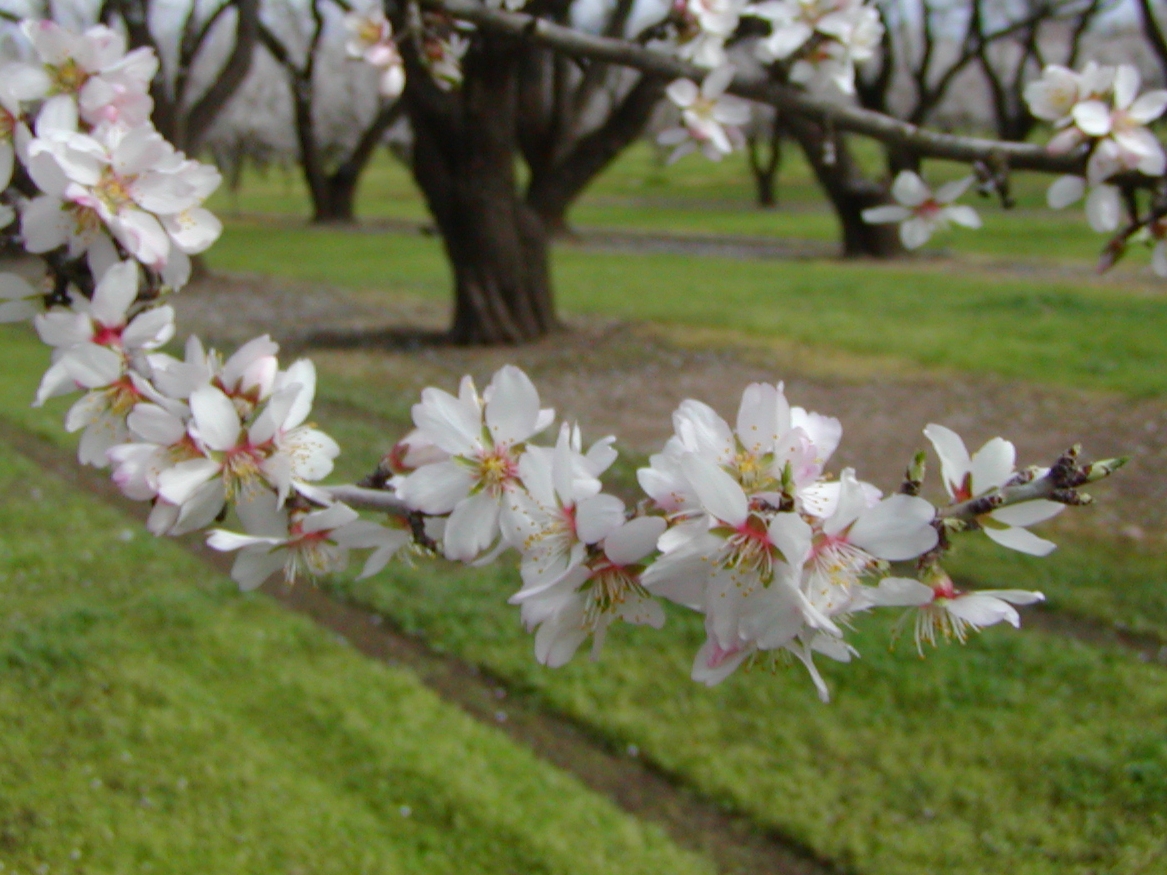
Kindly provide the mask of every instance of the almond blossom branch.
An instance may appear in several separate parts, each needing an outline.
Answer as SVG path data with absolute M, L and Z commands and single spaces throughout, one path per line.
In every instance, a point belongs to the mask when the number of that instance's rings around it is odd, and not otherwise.
M 384 512 L 406 517 L 416 511 L 390 491 L 375 489 L 349 484 L 321 488 L 332 500 L 342 502 L 356 509 L 361 509 Z
M 1065 452 L 1047 472 L 1039 476 L 1037 470 L 1031 469 L 1021 472 L 1008 484 L 986 494 L 938 509 L 938 519 L 971 522 L 995 510 L 1035 500 L 1046 500 L 1068 505 L 1084 505 L 1092 502 L 1091 496 L 1076 491 L 1083 485 L 1103 479 L 1121 468 L 1129 461 L 1129 457 L 1117 457 L 1083 465 L 1078 462 L 1079 449 L 1076 445 Z
M 1086 163 L 1083 153 L 1052 155 L 1042 146 L 947 134 L 929 130 L 879 113 L 811 96 L 769 80 L 765 72 L 738 71 L 726 90 L 733 94 L 834 125 L 838 129 L 866 135 L 890 144 L 908 147 L 925 157 L 943 158 L 965 162 L 1006 160 L 1011 168 L 1065 174 L 1083 174 Z M 537 42 L 576 57 L 584 57 L 635 68 L 650 74 L 701 81 L 709 71 L 699 66 L 625 40 L 590 35 L 525 13 L 491 9 L 472 0 L 425 0 L 424 6 L 447 13 L 482 28 Z

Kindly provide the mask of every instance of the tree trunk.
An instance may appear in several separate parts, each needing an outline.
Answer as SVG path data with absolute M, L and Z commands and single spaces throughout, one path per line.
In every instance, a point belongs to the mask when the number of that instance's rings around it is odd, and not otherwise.
M 767 137 L 763 137 L 760 130 L 754 129 L 747 137 L 747 153 L 749 166 L 755 182 L 757 205 L 764 209 L 772 209 L 777 206 L 776 179 L 782 160 L 782 142 L 783 132 L 780 119 L 776 113 L 769 123 L 769 133 Z
M 553 305 L 546 230 L 538 214 L 520 198 L 515 171 L 518 45 L 505 38 L 479 33 L 464 61 L 464 82 L 459 92 L 440 92 L 413 57 L 405 97 L 414 132 L 413 171 L 443 239 L 455 283 L 455 311 L 450 334 L 452 341 L 463 344 L 513 344 L 535 340 L 558 328 Z
M 844 138 L 804 118 L 792 115 L 788 120 L 789 130 L 798 141 L 814 171 L 817 179 L 831 202 L 842 231 L 842 253 L 844 257 L 871 257 L 884 259 L 902 256 L 906 253 L 898 235 L 898 226 L 891 224 L 868 224 L 862 218 L 862 210 L 891 202 L 885 187 L 863 177 L 848 149 Z

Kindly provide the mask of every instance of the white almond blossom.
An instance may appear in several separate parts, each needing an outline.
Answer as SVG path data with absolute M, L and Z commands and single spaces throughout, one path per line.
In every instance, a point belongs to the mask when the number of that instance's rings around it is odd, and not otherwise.
M 952 203 L 969 189 L 975 179 L 971 176 L 942 185 L 935 194 L 917 174 L 911 171 L 901 171 L 893 182 L 892 195 L 898 204 L 869 208 L 862 212 L 863 221 L 873 224 L 900 223 L 899 234 L 904 247 L 910 250 L 919 248 L 935 233 L 946 228 L 950 222 L 974 229 L 981 227 L 980 217 L 973 208 Z
M 699 148 L 707 159 L 718 161 L 745 142 L 739 127 L 749 122 L 750 112 L 748 101 L 724 93 L 735 73 L 735 67 L 727 65 L 710 72 L 699 87 L 689 79 L 677 79 L 667 87 L 666 93 L 672 103 L 681 110 L 681 126 L 662 131 L 656 140 L 663 146 L 676 146 L 669 159 L 670 163 Z
M 680 21 L 679 30 L 676 36 L 676 52 L 678 56 L 699 66 L 715 69 L 726 64 L 725 42 L 737 31 L 740 17 L 745 7 L 745 0 L 683 0 L 673 9 Z
M 555 448 L 528 447 L 519 460 L 519 476 L 523 489 L 514 491 L 502 512 L 501 521 L 506 539 L 522 555 L 521 574 L 525 586 L 536 587 L 561 577 L 585 560 L 589 548 L 601 542 L 608 532 L 625 521 L 625 505 L 619 498 L 601 493 L 600 476 L 615 459 L 615 451 L 611 449 L 612 437 L 596 443 L 585 456 L 581 451 L 579 430 L 565 423 L 561 427 Z
M 520 486 L 519 461 L 528 440 L 551 424 L 555 411 L 539 407 L 539 395 L 528 377 L 519 368 L 509 365 L 497 371 L 481 397 L 470 378 L 464 378 L 457 397 L 435 387 L 423 390 L 421 403 L 413 406 L 413 419 L 421 439 L 451 455 L 448 460 L 428 464 L 401 478 L 397 485 L 397 495 L 410 506 L 429 515 L 451 514 L 445 530 L 444 553 L 449 558 L 469 562 L 496 543 L 500 535 L 500 508 Z
M 970 457 L 963 441 L 955 432 L 941 425 L 929 424 L 923 432 L 933 445 L 942 463 L 942 476 L 948 493 L 954 502 L 962 502 L 988 494 L 1004 486 L 1014 477 L 1015 449 L 1013 444 L 999 437 L 991 440 Z M 987 536 L 1000 545 L 1033 555 L 1043 556 L 1055 549 L 1056 545 L 1029 532 L 1026 527 L 1048 520 L 1064 510 L 1065 505 L 1042 499 L 1036 499 L 998 509 L 977 518 Z
M 234 400 L 217 387 L 209 384 L 192 392 L 189 399 L 191 419 L 187 430 L 203 456 L 178 463 L 159 474 L 158 496 L 200 518 L 217 514 L 227 502 L 246 501 L 273 488 L 281 506 L 291 490 L 316 498 L 318 492 L 308 484 L 329 474 L 340 448 L 324 433 L 303 424 L 309 412 L 314 388 L 314 374 L 309 363 L 297 377 L 303 382 L 292 382 L 277 391 L 246 425 Z
M 221 529 L 212 530 L 207 537 L 208 546 L 221 551 L 240 551 L 233 565 L 231 575 L 244 591 L 255 589 L 277 572 L 282 571 L 289 584 L 304 575 L 313 578 L 340 572 L 347 567 L 350 548 L 365 546 L 380 526 L 360 519 L 356 511 L 339 502 L 319 510 L 309 511 L 280 509 L 262 499 L 251 504 L 245 523 L 251 534 L 241 534 Z
M 648 593 L 640 581 L 645 561 L 652 553 L 667 524 L 662 517 L 638 517 L 629 521 L 611 520 L 596 542 L 602 544 L 602 549 L 593 549 L 587 559 L 548 581 L 524 587 L 509 600 L 522 606 L 522 619 L 528 630 L 537 629 L 535 643 L 536 657 L 540 663 L 553 667 L 565 665 L 590 634 L 593 638 L 592 659 L 597 658 L 610 623 L 618 619 L 631 624 L 661 628 L 665 620 L 663 609 Z
M 29 143 L 28 171 L 39 188 L 57 203 L 58 209 L 96 216 L 131 256 L 159 272 L 169 268 L 181 282 L 189 275 L 189 256 L 206 250 L 221 234 L 222 223 L 200 204 L 221 182 L 217 169 L 187 159 L 150 126 L 131 127 L 105 126 L 90 135 L 59 130 L 56 136 L 39 135 Z M 59 232 L 60 222 L 50 223 L 51 209 L 41 208 L 32 220 L 26 213 L 22 228 L 27 239 Z M 93 227 L 93 219 L 77 217 L 74 221 L 78 226 Z
M 1020 627 L 1020 617 L 1013 605 L 1029 605 L 1045 600 L 1041 592 L 1018 590 L 994 590 L 962 591 L 957 589 L 948 575 L 937 569 L 929 575 L 930 585 L 906 578 L 885 578 L 873 595 L 873 603 L 879 606 L 916 608 L 915 641 L 918 653 L 922 656 L 924 642 L 936 647 L 938 635 L 947 640 L 954 638 L 964 644 L 970 632 L 1005 621 L 1015 628 Z

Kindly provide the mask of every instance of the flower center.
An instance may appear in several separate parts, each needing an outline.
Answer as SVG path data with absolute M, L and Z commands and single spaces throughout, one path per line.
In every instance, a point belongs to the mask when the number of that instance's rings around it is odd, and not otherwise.
M 500 446 L 483 453 L 477 462 L 478 483 L 482 488 L 495 495 L 499 494 L 508 483 L 516 479 L 518 472 L 516 463 L 510 453 L 508 446 Z
M 249 495 L 258 488 L 263 478 L 260 466 L 264 459 L 263 453 L 249 444 L 245 444 L 228 451 L 223 466 L 223 477 L 224 487 L 229 501 L 236 501 L 241 497 Z
M 58 66 L 46 66 L 50 77 L 50 88 L 52 94 L 69 94 L 78 92 L 91 75 L 81 67 L 75 59 L 70 58 Z
M 718 561 L 721 566 L 756 576 L 767 587 L 773 580 L 776 549 L 770 540 L 766 523 L 761 517 L 751 514 L 746 521 L 729 535 Z
M 632 594 L 646 599 L 651 598 L 639 581 L 640 566 L 616 566 L 605 560 L 595 573 L 583 586 L 591 588 L 585 611 L 585 623 L 593 628 L 602 616 L 614 613 Z
M 125 207 L 133 204 L 132 187 L 137 177 L 134 175 L 120 176 L 111 169 L 107 167 L 93 190 L 96 197 L 113 213 L 118 213 Z
M 13 135 L 16 125 L 16 118 L 4 108 L 0 106 L 0 141 L 7 142 L 13 140 Z

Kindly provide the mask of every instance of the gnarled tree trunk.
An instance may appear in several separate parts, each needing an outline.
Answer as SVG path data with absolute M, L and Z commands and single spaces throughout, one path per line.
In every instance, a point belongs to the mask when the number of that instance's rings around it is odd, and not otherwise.
M 516 143 L 516 113 L 520 46 L 508 38 L 479 33 L 464 60 L 464 83 L 459 91 L 443 92 L 434 85 L 411 51 L 407 53 L 408 70 L 406 100 L 414 132 L 413 173 L 441 233 L 455 281 L 455 309 L 450 338 L 462 344 L 502 344 L 526 342 L 545 335 L 557 327 L 552 298 L 547 234 L 540 216 L 521 198 L 515 173 Z

